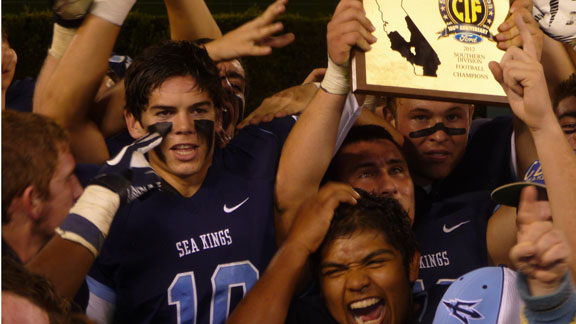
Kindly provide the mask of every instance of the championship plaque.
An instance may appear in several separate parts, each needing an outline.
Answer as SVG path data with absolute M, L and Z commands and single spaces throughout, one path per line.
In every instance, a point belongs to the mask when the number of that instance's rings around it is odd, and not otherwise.
M 506 18 L 509 8 L 509 0 L 362 0 L 368 17 L 377 30 L 373 34 L 378 39 L 369 52 L 355 51 L 352 62 L 352 91 L 361 93 L 386 94 L 408 97 L 452 101 L 498 104 L 507 104 L 507 99 L 499 83 L 495 81 L 488 67 L 490 61 L 500 61 L 505 52 L 497 48 L 494 35 L 498 33 L 497 28 Z

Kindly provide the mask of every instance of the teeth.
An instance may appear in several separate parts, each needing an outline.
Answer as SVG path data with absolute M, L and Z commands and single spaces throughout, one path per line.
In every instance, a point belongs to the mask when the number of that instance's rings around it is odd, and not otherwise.
M 183 150 L 188 149 L 192 149 L 196 147 L 193 145 L 189 145 L 183 144 L 181 145 L 177 145 L 173 147 L 174 149 Z
M 357 302 L 352 303 L 350 306 L 351 309 L 359 309 L 368 307 L 373 305 L 379 302 L 381 300 L 379 299 L 374 297 L 372 298 L 365 299 Z

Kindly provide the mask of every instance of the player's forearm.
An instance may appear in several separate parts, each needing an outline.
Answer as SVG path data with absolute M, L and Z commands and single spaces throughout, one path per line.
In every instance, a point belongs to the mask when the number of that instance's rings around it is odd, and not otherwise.
M 514 265 L 510 259 L 510 250 L 517 242 L 515 234 L 517 230 L 516 219 L 517 209 L 512 207 L 502 205 L 489 219 L 486 234 L 486 241 L 490 264 L 495 266 L 503 264 L 514 269 Z
M 204 0 L 165 0 L 170 26 L 171 40 L 196 40 L 202 38 L 208 38 L 215 39 L 221 37 L 222 34 L 218 26 Z
M 537 133 L 533 133 L 535 143 L 542 167 L 553 217 L 555 227 L 565 232 L 567 239 L 572 250 L 576 252 L 576 236 L 572 233 L 574 228 L 576 228 L 576 212 L 574 209 L 574 201 L 576 201 L 576 156 L 573 149 L 570 145 L 556 120 L 550 122 L 547 127 L 541 128 Z M 572 272 L 576 274 L 576 265 L 571 264 Z
M 75 297 L 76 293 L 83 283 L 90 268 L 95 259 L 94 255 L 85 247 L 77 243 L 68 240 L 62 239 L 59 235 L 55 235 L 47 244 L 26 266 L 31 271 L 43 275 L 53 283 L 56 289 L 62 296 L 71 300 Z
M 86 121 L 89 110 L 107 69 L 108 59 L 113 49 L 120 27 L 101 18 L 89 14 L 73 39 L 57 67 L 47 81 L 44 91 L 40 93 L 42 104 L 36 107 L 37 111 L 54 119 L 65 128 L 70 128 Z
M 342 110 L 346 99 L 346 95 L 332 95 L 320 90 L 316 94 L 293 128 L 284 145 L 277 174 L 275 189 L 276 193 L 277 207 L 282 210 L 298 206 L 306 199 L 316 192 L 333 156 Z
M 307 263 L 308 255 L 304 250 L 291 244 L 285 244 L 278 251 L 274 257 L 263 275 L 233 312 L 226 323 L 229 324 L 241 324 L 245 323 L 258 324 L 282 324 L 285 322 L 289 307 L 299 281 Z

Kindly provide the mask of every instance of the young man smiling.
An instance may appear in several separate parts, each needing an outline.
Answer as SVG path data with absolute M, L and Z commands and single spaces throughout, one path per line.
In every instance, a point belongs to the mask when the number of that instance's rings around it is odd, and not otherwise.
M 215 131 L 219 128 L 222 88 L 218 69 L 205 50 L 190 42 L 164 42 L 147 50 L 130 67 L 125 80 L 127 105 L 125 113 L 128 129 L 133 137 L 138 138 L 145 135 L 152 124 L 169 121 L 173 126 L 160 145 L 148 153 L 150 164 L 162 179 L 162 190 L 152 192 L 120 208 L 115 217 L 101 252 L 87 280 L 91 293 L 88 315 L 101 322 L 176 323 L 223 323 L 231 310 L 256 281 L 275 251 L 273 204 L 273 186 L 277 163 L 283 142 L 294 122 L 292 118 L 279 119 L 271 123 L 245 129 L 222 150 L 215 148 Z

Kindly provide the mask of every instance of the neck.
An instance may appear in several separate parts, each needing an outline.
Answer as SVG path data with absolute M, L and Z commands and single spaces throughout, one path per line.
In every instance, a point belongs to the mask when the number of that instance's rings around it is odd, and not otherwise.
M 415 173 L 412 173 L 412 179 L 415 185 L 416 185 L 423 188 L 432 184 L 434 180 L 429 179 L 421 176 Z
M 23 224 L 15 224 L 11 222 L 11 223 L 2 226 L 2 237 L 15 252 L 23 263 L 27 263 L 31 258 L 35 256 L 45 243 L 49 239 L 40 235 L 35 235 L 32 229 L 33 225 L 29 223 Z
M 169 184 L 184 197 L 191 197 L 199 190 L 205 179 L 208 171 L 209 167 L 205 167 L 207 168 L 198 172 L 192 175 L 187 177 L 183 177 L 165 172 L 158 172 L 158 175 L 165 181 Z

